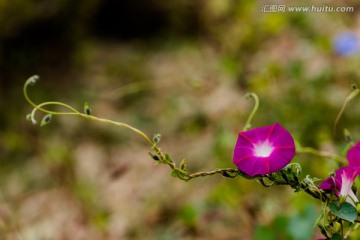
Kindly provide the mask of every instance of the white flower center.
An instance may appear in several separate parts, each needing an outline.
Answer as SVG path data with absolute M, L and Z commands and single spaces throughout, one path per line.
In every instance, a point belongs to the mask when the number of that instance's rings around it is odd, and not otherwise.
M 270 156 L 274 149 L 274 147 L 268 141 L 264 141 L 264 142 L 259 143 L 254 146 L 254 148 L 253 152 L 256 157 L 266 157 Z

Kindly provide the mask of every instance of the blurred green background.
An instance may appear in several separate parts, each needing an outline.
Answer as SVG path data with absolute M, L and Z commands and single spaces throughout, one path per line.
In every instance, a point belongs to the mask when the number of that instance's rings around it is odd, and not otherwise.
M 353 6 L 356 11 L 349 13 L 261 13 L 263 5 L 275 3 L 270 0 L 265 1 L 197 0 L 147 0 L 103 0 L 74 1 L 68 0 L 0 0 L 0 235 L 1 239 L 31 240 L 46 239 L 70 240 L 87 239 L 257 239 L 261 240 L 284 239 L 304 240 L 319 237 L 317 230 L 313 226 L 321 208 L 320 203 L 301 193 L 294 194 L 288 187 L 264 188 L 254 181 L 239 178 L 228 179 L 218 176 L 196 179 L 186 183 L 171 177 L 168 167 L 156 165 L 148 155 L 149 148 L 140 138 L 129 131 L 72 117 L 55 117 L 50 125 L 40 128 L 25 120 L 25 115 L 31 111 L 22 94 L 22 86 L 28 77 L 38 73 L 41 78 L 35 87 L 30 88 L 30 94 L 36 103 L 51 100 L 63 101 L 81 110 L 85 101 L 90 103 L 94 115 L 128 123 L 141 129 L 149 135 L 162 133 L 161 148 L 179 162 L 185 157 L 191 172 L 232 166 L 232 153 L 238 132 L 242 130 L 253 103 L 243 98 L 245 92 L 254 91 L 260 96 L 260 109 L 253 122 L 254 127 L 280 122 L 302 145 L 340 154 L 345 145 L 340 131 L 337 137 L 332 132 L 333 124 L 344 100 L 351 90 L 351 83 L 358 83 L 360 55 L 341 57 L 333 51 L 333 39 L 347 30 L 359 34 L 359 1 L 274 1 L 278 4 Z M 336 165 L 333 161 L 306 155 L 297 155 L 293 161 L 302 164 L 304 173 L 324 179 Z M 360 113 L 360 101 L 353 101 L 346 111 L 338 128 L 349 128 L 355 141 L 360 139 L 359 117 Z

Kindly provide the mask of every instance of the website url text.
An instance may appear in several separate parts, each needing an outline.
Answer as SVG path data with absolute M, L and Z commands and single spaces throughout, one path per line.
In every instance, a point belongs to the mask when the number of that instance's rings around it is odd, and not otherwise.
M 324 5 L 320 6 L 314 6 L 316 5 L 308 6 L 290 6 L 275 4 L 264 4 L 266 5 L 262 5 L 262 7 L 261 12 L 265 13 L 269 13 L 284 12 L 282 13 L 289 12 L 336 12 L 343 13 L 350 12 L 354 12 L 354 7 L 348 6 L 342 6 L 337 7 Z

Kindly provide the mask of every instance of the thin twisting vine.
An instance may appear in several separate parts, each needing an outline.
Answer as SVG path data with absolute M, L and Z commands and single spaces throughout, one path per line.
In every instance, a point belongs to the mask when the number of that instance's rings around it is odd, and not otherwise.
M 296 175 L 291 175 L 292 177 L 287 178 L 282 171 L 282 176 L 276 176 L 276 174 L 272 174 L 268 175 L 251 177 L 235 168 L 229 168 L 217 169 L 210 171 L 204 171 L 193 173 L 188 172 L 185 159 L 184 161 L 183 159 L 178 167 L 169 154 L 163 152 L 158 145 L 161 137 L 160 134 L 155 134 L 152 139 L 142 131 L 126 123 L 102 118 L 91 115 L 91 110 L 87 102 L 84 106 L 84 112 L 80 112 L 73 107 L 63 102 L 51 101 L 44 102 L 39 104 L 35 104 L 28 95 L 28 87 L 33 85 L 38 81 L 39 77 L 36 75 L 29 78 L 24 85 L 23 92 L 26 100 L 33 108 L 27 119 L 31 120 L 35 125 L 37 122 L 35 116 L 38 111 L 48 114 L 43 118 L 41 126 L 49 123 L 52 115 L 65 115 L 78 116 L 90 120 L 125 128 L 135 133 L 145 140 L 151 147 L 149 154 L 158 164 L 167 164 L 172 170 L 172 175 L 182 180 L 187 181 L 198 177 L 202 177 L 219 174 L 225 177 L 232 178 L 239 176 L 249 179 L 256 178 L 265 186 L 270 186 L 264 182 L 264 179 L 268 179 L 271 183 L 270 185 L 289 185 L 297 191 L 304 190 L 314 197 L 319 198 L 319 189 L 314 188 L 315 184 L 310 190 L 309 184 L 302 181 L 300 181 L 301 167 L 296 164 Z M 254 93 L 247 93 L 244 98 L 254 98 L 254 106 L 245 124 L 244 130 L 251 128 L 251 123 L 259 107 L 259 101 L 258 96 Z M 66 109 L 69 111 L 54 111 L 46 109 L 49 106 L 58 106 Z M 310 153 L 316 154 L 322 157 L 337 157 L 334 155 L 329 156 L 324 154 L 322 156 L 313 150 L 305 149 Z M 287 169 L 291 169 L 295 165 L 291 164 Z M 293 172 L 287 170 L 287 174 L 291 173 Z
M 254 100 L 254 106 L 246 122 L 243 130 L 245 131 L 251 128 L 251 123 L 259 107 L 259 99 L 257 95 L 255 93 L 251 92 L 252 93 L 247 93 L 245 96 L 246 99 L 251 98 L 255 99 Z
M 187 172 L 186 167 L 185 161 L 183 160 L 179 169 L 175 163 L 168 154 L 162 152 L 160 148 L 156 145 L 160 142 L 160 134 L 155 134 L 152 139 L 142 131 L 130 125 L 125 123 L 102 118 L 90 115 L 91 111 L 88 104 L 86 102 L 84 108 L 84 113 L 81 112 L 69 105 L 61 102 L 53 101 L 44 102 L 40 104 L 35 104 L 31 99 L 28 94 L 28 87 L 34 85 L 38 81 L 39 77 L 36 75 L 29 78 L 25 83 L 23 89 L 24 96 L 28 103 L 33 106 L 33 110 L 31 112 L 27 117 L 33 124 L 37 124 L 35 116 L 38 110 L 47 114 L 42 121 L 42 125 L 49 123 L 52 115 L 69 115 L 82 117 L 91 120 L 113 125 L 124 128 L 128 129 L 139 135 L 141 137 L 150 145 L 153 152 L 149 152 L 150 156 L 159 163 L 163 164 L 167 164 L 173 171 L 173 175 L 178 175 L 176 176 L 183 180 L 188 181 L 194 178 L 212 175 L 217 174 L 227 175 L 232 174 L 237 174 L 244 175 L 241 173 L 236 169 L 231 168 L 221 169 L 217 169 L 212 171 L 206 172 L 200 172 L 191 174 Z M 53 111 L 43 108 L 46 106 L 58 106 L 66 108 L 69 111 L 63 112 Z
M 296 192 L 302 191 L 321 201 L 323 205 L 323 210 L 321 215 L 316 223 L 324 236 L 328 239 L 336 239 L 337 233 L 346 238 L 350 233 L 358 228 L 360 221 L 355 219 L 356 224 L 350 226 L 345 233 L 343 223 L 345 220 L 337 216 L 331 208 L 342 205 L 345 200 L 332 192 L 320 190 L 315 183 L 321 179 L 313 178 L 308 175 L 303 178 L 301 166 L 297 163 L 291 163 L 279 171 L 263 175 L 250 176 L 236 168 L 224 168 L 207 171 L 192 173 L 188 171 L 185 159 L 183 159 L 178 166 L 172 159 L 168 153 L 164 153 L 158 145 L 161 138 L 161 134 L 156 134 L 151 138 L 145 133 L 137 128 L 126 123 L 93 116 L 89 104 L 85 102 L 83 112 L 81 112 L 66 103 L 54 101 L 49 101 L 37 104 L 32 101 L 28 94 L 28 87 L 35 84 L 39 78 L 36 75 L 29 78 L 25 83 L 23 89 L 23 93 L 26 100 L 33 108 L 31 112 L 27 117 L 33 124 L 37 124 L 36 117 L 36 112 L 41 112 L 45 114 L 40 124 L 42 126 L 48 124 L 54 115 L 65 116 L 78 116 L 90 120 L 125 128 L 137 134 L 150 145 L 150 150 L 149 154 L 156 163 L 168 165 L 172 171 L 170 175 L 185 181 L 189 181 L 195 178 L 220 174 L 225 177 L 230 178 L 241 177 L 249 179 L 255 179 L 265 187 L 270 187 L 274 185 L 288 185 Z M 295 153 L 300 154 L 311 154 L 319 158 L 331 159 L 342 165 L 346 163 L 347 159 L 339 155 L 316 150 L 314 148 L 298 146 Z M 254 99 L 254 105 L 250 114 L 246 122 L 243 131 L 250 130 L 252 121 L 259 107 L 259 97 L 254 93 L 247 93 L 245 97 Z M 360 92 L 358 88 L 354 87 L 352 92 L 347 98 L 336 119 L 334 126 L 334 132 L 347 104 Z M 344 134 L 347 140 L 349 147 L 353 145 L 349 131 L 345 129 Z M 64 107 L 65 111 L 55 111 L 46 109 L 50 106 Z M 334 224 L 339 224 L 340 231 L 335 231 Z M 331 176 L 334 181 L 336 175 L 332 174 Z

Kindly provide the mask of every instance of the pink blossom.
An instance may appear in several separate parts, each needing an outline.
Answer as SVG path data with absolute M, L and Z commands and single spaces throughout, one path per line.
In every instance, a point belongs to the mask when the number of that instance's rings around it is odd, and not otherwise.
M 348 151 L 347 156 L 348 162 L 350 164 L 335 171 L 335 176 L 332 176 L 325 179 L 319 187 L 319 189 L 334 191 L 336 195 L 340 196 L 346 199 L 349 203 L 353 204 L 358 201 L 357 197 L 352 190 L 352 186 L 356 177 L 360 174 L 360 141 L 355 146 Z
M 235 146 L 233 158 L 233 163 L 237 166 L 239 170 L 250 176 L 263 175 L 281 170 L 283 168 L 291 161 L 295 154 L 295 148 L 294 141 L 290 133 L 279 124 L 276 123 L 270 126 L 265 126 L 242 132 L 240 132 Z

